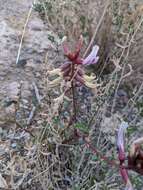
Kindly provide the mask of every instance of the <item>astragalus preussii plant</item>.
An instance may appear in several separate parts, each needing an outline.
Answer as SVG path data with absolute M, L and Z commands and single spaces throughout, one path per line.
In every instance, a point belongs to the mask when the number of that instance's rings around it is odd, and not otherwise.
M 83 85 L 90 89 L 98 89 L 99 84 L 97 82 L 97 77 L 93 74 L 90 75 L 86 74 L 85 66 L 94 64 L 98 63 L 99 58 L 98 54 L 99 46 L 95 45 L 89 54 L 86 58 L 82 58 L 80 54 L 83 43 L 83 38 L 81 35 L 78 41 L 73 52 L 69 48 L 66 37 L 63 38 L 62 43 L 64 54 L 67 60 L 59 67 L 48 71 L 48 85 L 51 89 L 61 85 L 63 83 L 62 87 L 63 89 L 62 93 L 59 97 L 54 99 L 55 102 L 60 101 L 62 104 L 64 96 L 68 99 L 71 94 L 72 98 L 72 112 L 71 117 L 68 124 L 68 127 L 73 126 L 78 122 L 77 111 L 77 102 L 76 95 L 79 92 L 75 90 L 79 88 L 79 87 Z M 142 138 L 134 142 L 130 147 L 130 151 L 128 156 L 125 149 L 125 144 L 124 140 L 125 136 L 125 132 L 128 126 L 128 123 L 122 121 L 119 127 L 117 138 L 118 158 L 120 160 L 112 160 L 101 153 L 98 149 L 94 147 L 90 141 L 89 133 L 86 135 L 76 128 L 74 130 L 74 135 L 70 139 L 66 139 L 61 143 L 67 143 L 71 140 L 76 137 L 76 139 L 82 138 L 86 146 L 90 149 L 93 154 L 97 154 L 100 158 L 100 160 L 104 160 L 109 166 L 118 168 L 123 179 L 126 185 L 126 190 L 133 190 L 133 187 L 129 177 L 128 170 L 132 170 L 142 175 L 143 173 L 143 153 L 141 150 L 141 144 L 143 140 Z
M 95 74 L 87 75 L 85 71 L 85 66 L 90 65 L 96 64 L 98 61 L 99 57 L 97 56 L 99 48 L 96 44 L 90 53 L 86 58 L 82 58 L 80 55 L 81 49 L 83 45 L 83 38 L 81 35 L 77 43 L 73 52 L 70 51 L 67 41 L 66 37 L 63 38 L 62 43 L 64 54 L 67 60 L 58 68 L 54 68 L 53 70 L 48 71 L 48 86 L 49 88 L 53 88 L 62 84 L 63 88 L 62 87 L 62 92 L 60 96 L 54 99 L 54 103 L 55 101 L 58 105 L 58 102 L 62 103 L 64 97 L 68 99 L 68 94 L 72 96 L 73 109 L 73 113 L 69 123 L 71 124 L 77 120 L 76 116 L 77 114 L 76 103 L 77 105 L 76 98 L 76 89 L 81 86 L 83 85 L 91 89 L 97 89 L 97 87 L 101 85 L 97 83 L 97 80 Z M 54 79 L 50 78 L 54 77 Z
M 49 85 L 51 86 L 55 86 L 59 84 L 62 81 L 68 82 L 70 81 L 74 83 L 74 86 L 83 85 L 84 85 L 90 88 L 96 88 L 95 79 L 96 77 L 93 75 L 86 75 L 84 70 L 84 66 L 88 65 L 95 64 L 97 63 L 99 58 L 97 55 L 99 48 L 96 44 L 94 47 L 93 47 L 91 52 L 85 59 L 80 57 L 80 53 L 83 43 L 83 38 L 81 35 L 80 38 L 76 45 L 75 49 L 72 53 L 69 49 L 67 42 L 67 38 L 65 36 L 62 43 L 65 56 L 69 59 L 68 60 L 58 68 L 51 71 L 49 71 L 49 76 L 54 75 L 58 75 L 58 76 L 55 80 L 51 81 L 49 81 Z

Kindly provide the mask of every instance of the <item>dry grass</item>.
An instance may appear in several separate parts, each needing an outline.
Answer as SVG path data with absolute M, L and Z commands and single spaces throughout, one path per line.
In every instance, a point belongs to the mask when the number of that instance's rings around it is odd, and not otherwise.
M 77 100 L 79 103 L 78 123 L 86 123 L 88 138 L 93 145 L 100 150 L 101 154 L 118 162 L 116 148 L 116 134 L 119 123 L 123 120 L 127 121 L 130 127 L 127 136 L 127 144 L 130 144 L 135 139 L 140 136 L 140 132 L 142 123 L 142 98 L 143 84 L 137 84 L 130 90 L 130 85 L 128 86 L 126 80 L 132 76 L 133 72 L 132 66 L 129 64 L 130 50 L 134 47 L 134 43 L 136 35 L 142 26 L 143 19 L 139 16 L 136 16 L 135 24 L 132 25 L 132 30 L 128 30 L 130 26 L 124 25 L 122 10 L 122 1 L 110 0 L 110 6 L 106 6 L 104 2 L 94 1 L 72 1 L 64 0 L 55 1 L 41 0 L 36 6 L 36 10 L 40 11 L 40 13 L 45 22 L 56 35 L 51 37 L 55 59 L 50 60 L 48 53 L 42 66 L 46 69 L 43 74 L 42 89 L 39 93 L 36 87 L 37 97 L 40 92 L 43 96 L 38 105 L 38 110 L 31 124 L 29 123 L 27 128 L 32 130 L 33 137 L 31 136 L 27 142 L 24 142 L 25 156 L 11 155 L 9 166 L 3 166 L 8 177 L 10 169 L 10 182 L 12 189 L 25 189 L 52 190 L 56 189 L 87 190 L 104 190 L 108 189 L 114 190 L 118 190 L 124 187 L 119 173 L 118 168 L 110 165 L 98 155 L 93 152 L 89 147 L 85 145 L 84 139 L 80 138 L 74 138 L 69 142 L 70 137 L 74 135 L 75 125 L 68 126 L 72 111 L 71 100 L 71 94 L 68 98 L 60 95 L 64 94 L 64 81 L 60 86 L 53 88 L 49 88 L 48 77 L 48 73 L 54 66 L 58 67 L 61 63 L 58 63 L 58 60 L 64 61 L 61 51 L 61 43 L 60 38 L 66 34 L 73 43 L 79 36 L 82 33 L 85 39 L 85 48 L 91 42 L 99 36 L 98 41 L 102 49 L 101 54 L 100 68 L 97 74 L 97 78 L 100 85 L 96 92 L 92 92 L 86 89 L 81 89 L 77 92 Z M 134 185 L 135 189 L 140 189 L 143 185 L 141 176 L 131 172 L 131 180 Z M 108 43 L 110 41 L 106 33 L 102 24 L 109 22 L 110 18 L 112 19 L 110 30 L 114 37 L 114 44 Z M 16 184 L 12 181 L 16 175 L 22 175 Z M 125 100 L 118 94 L 121 89 L 125 92 Z M 110 45 L 114 48 L 108 53 L 104 54 Z M 107 64 L 111 66 L 107 74 L 105 70 Z M 107 8 L 112 14 L 105 17 Z M 101 10 L 105 5 L 106 8 L 102 15 Z M 95 68 L 87 70 L 93 72 Z M 16 174 L 17 167 L 21 167 Z

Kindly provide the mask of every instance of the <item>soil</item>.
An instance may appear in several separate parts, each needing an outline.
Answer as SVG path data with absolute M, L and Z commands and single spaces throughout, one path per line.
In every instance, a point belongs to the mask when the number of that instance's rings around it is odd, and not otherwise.
M 40 86 L 39 82 L 41 77 L 41 72 L 43 72 L 43 67 L 42 63 L 44 62 L 45 55 L 48 51 L 50 58 L 51 52 L 51 43 L 48 39 L 48 35 L 52 33 L 45 27 L 37 12 L 32 11 L 24 36 L 23 42 L 21 48 L 19 59 L 17 65 L 16 62 L 19 48 L 24 26 L 25 25 L 28 13 L 32 5 L 33 0 L 2 0 L 0 3 L 0 45 L 1 43 L 0 50 L 0 87 L 1 85 L 0 92 L 0 127 L 11 127 L 14 119 L 13 118 L 15 111 L 14 101 L 16 103 L 20 97 L 24 101 L 30 101 L 30 96 L 32 96 L 32 92 L 31 92 L 33 88 L 32 83 L 36 83 L 36 85 Z M 9 125 L 5 125 L 8 121 Z M 6 104 L 10 107 L 5 106 Z

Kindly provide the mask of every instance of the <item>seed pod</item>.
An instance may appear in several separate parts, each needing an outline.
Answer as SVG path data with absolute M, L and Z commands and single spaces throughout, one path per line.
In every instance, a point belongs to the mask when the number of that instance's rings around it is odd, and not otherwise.
M 61 74 L 61 69 L 57 69 L 59 68 L 55 69 L 54 69 L 50 71 L 48 71 L 48 74 L 51 76 L 57 75 L 61 76 L 62 72 Z
M 62 81 L 62 77 L 59 77 L 55 79 L 54 80 L 49 82 L 49 86 L 52 87 L 56 87 L 54 86 L 60 85 L 58 84 Z

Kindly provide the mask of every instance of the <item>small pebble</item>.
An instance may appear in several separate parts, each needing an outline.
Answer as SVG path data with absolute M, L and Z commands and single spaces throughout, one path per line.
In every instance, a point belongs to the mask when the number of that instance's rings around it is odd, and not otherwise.
M 17 146 L 17 143 L 12 143 L 11 146 L 14 150 Z

